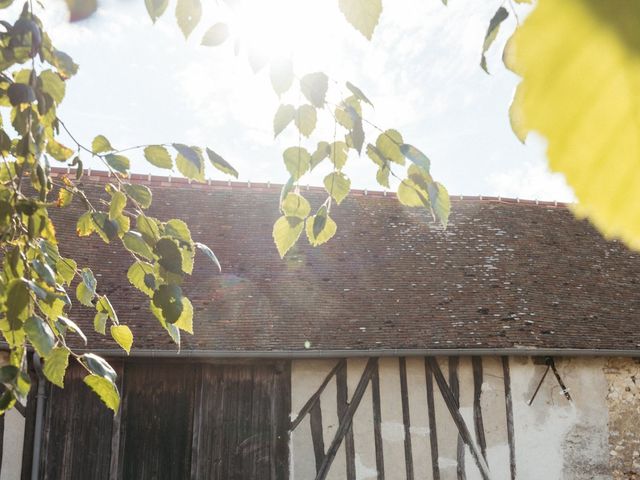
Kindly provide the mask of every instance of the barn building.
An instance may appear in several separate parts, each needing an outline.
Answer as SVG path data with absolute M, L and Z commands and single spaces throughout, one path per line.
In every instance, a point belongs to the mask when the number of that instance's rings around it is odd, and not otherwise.
M 96 332 L 88 335 L 92 351 L 109 358 L 118 372 L 123 404 L 115 417 L 82 383 L 80 369 L 69 368 L 64 391 L 41 380 L 24 408 L 11 411 L 0 420 L 3 431 L 0 479 L 337 479 L 507 479 L 634 479 L 640 475 L 640 279 L 640 257 L 616 241 L 606 241 L 584 221 L 575 220 L 566 205 L 478 197 L 453 199 L 450 226 L 444 231 L 423 211 L 402 207 L 391 194 L 355 191 L 333 212 L 339 232 L 327 245 L 311 249 L 304 240 L 281 261 L 270 236 L 278 211 L 279 188 L 270 185 L 229 183 L 191 184 L 185 180 L 133 175 L 133 181 L 149 185 L 155 194 L 151 214 L 161 219 L 182 218 L 190 227 L 194 239 L 212 247 L 222 264 L 222 274 L 202 258 L 185 288 L 195 307 L 194 336 L 184 335 L 180 352 L 148 311 L 148 300 L 125 281 L 130 259 L 119 246 L 75 237 L 75 222 L 81 207 L 55 212 L 62 253 L 93 269 L 98 279 L 98 290 L 109 296 L 122 322 L 132 327 L 136 340 L 130 356 Z M 93 172 L 83 181 L 92 195 L 99 196 L 108 180 L 106 173 Z M 70 315 L 90 332 L 93 318 L 89 310 L 74 306 Z M 315 206 L 324 199 L 322 192 L 312 188 L 304 193 Z

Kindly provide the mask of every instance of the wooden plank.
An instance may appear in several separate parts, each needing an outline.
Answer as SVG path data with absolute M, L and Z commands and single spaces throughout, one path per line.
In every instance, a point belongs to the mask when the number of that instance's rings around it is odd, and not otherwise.
M 509 360 L 508 356 L 503 356 L 502 359 L 503 375 L 505 396 L 506 416 L 507 431 L 509 450 L 509 459 L 511 480 L 516 480 L 516 469 L 515 446 L 514 424 L 510 375 Z
M 288 479 L 288 434 L 290 406 L 290 368 L 288 362 L 262 362 L 258 364 L 234 365 L 202 365 L 202 393 L 198 416 L 201 427 L 198 436 L 194 478 L 227 480 L 256 478 L 277 480 Z
M 194 409 L 194 384 L 193 365 L 188 363 L 174 364 L 155 361 L 125 363 L 125 382 L 123 396 L 123 422 L 127 426 L 122 431 L 120 441 L 120 457 L 122 465 L 122 478 L 142 479 L 149 478 L 184 479 L 191 477 L 191 459 L 193 415 Z M 94 478 L 89 476 L 77 478 Z
M 368 361 L 364 371 L 353 394 L 351 401 L 343 415 L 340 419 L 339 426 L 322 464 L 319 472 L 317 473 L 316 480 L 325 480 L 330 468 L 344 437 L 352 424 L 353 417 L 361 401 L 367 386 L 372 376 L 375 365 L 377 365 L 378 359 L 372 356 Z
M 427 357 L 425 357 L 425 369 L 427 397 L 428 416 L 430 439 L 430 445 L 432 465 L 432 474 L 433 480 L 440 480 L 439 458 L 437 432 L 433 386 L 433 374 L 429 363 Z
M 457 427 L 460 435 L 465 443 L 469 446 L 470 450 L 483 479 L 484 480 L 490 480 L 490 473 L 487 465 L 478 448 L 473 440 L 464 420 L 459 411 L 459 403 L 452 390 L 447 383 L 438 364 L 435 359 L 431 357 L 427 357 L 427 361 L 434 375 L 434 377 L 453 420 Z
M 453 356 L 448 358 L 449 384 L 457 405 L 459 406 L 459 382 L 457 373 L 459 362 L 459 357 Z M 459 433 L 457 440 L 457 476 L 458 480 L 466 480 L 465 462 L 464 455 L 464 442 L 461 435 Z
M 110 469 L 113 414 L 84 383 L 83 378 L 88 374 L 84 368 L 74 362 L 67 368 L 64 390 L 49 384 L 43 432 L 41 478 L 44 480 L 70 478 L 105 480 L 109 479 Z
M 410 426 L 410 417 L 407 380 L 406 361 L 406 357 L 399 357 L 399 368 L 401 392 L 401 399 L 404 434 L 405 466 L 407 480 L 414 480 L 412 449 Z
M 316 473 L 318 472 L 324 458 L 325 453 L 323 435 L 321 404 L 318 401 L 311 410 L 310 415 L 310 426 L 316 465 Z
M 376 461 L 377 477 L 378 480 L 385 480 L 384 466 L 383 445 L 381 430 L 382 417 L 381 412 L 380 387 L 379 374 L 379 368 L 378 363 L 376 363 L 371 377 L 372 395 L 373 418 L 374 426 L 374 437 Z
M 347 373 L 346 362 L 345 366 L 337 371 L 336 376 L 337 398 L 337 407 L 338 417 L 342 419 L 349 405 L 348 399 L 347 378 Z M 346 480 L 355 480 L 356 471 L 355 470 L 355 446 L 352 425 L 349 425 L 346 432 L 345 439 L 346 474 Z
M 198 480 L 198 467 L 200 459 L 200 456 L 198 455 L 201 432 L 203 424 L 202 419 L 203 387 L 202 370 L 202 366 L 198 364 L 196 381 L 194 383 L 194 410 L 192 438 L 191 479 L 194 480 Z
M 114 417 L 112 426 L 111 439 L 110 472 L 109 476 L 110 480 L 118 480 L 120 477 L 120 473 L 119 469 L 120 463 L 119 459 L 121 430 L 122 408 L 120 408 Z M 111 362 L 118 373 L 117 386 L 121 396 L 124 389 L 124 363 L 122 359 L 118 359 Z
M 288 431 L 293 431 L 310 411 L 318 400 L 326 387 L 335 374 L 341 369 L 346 368 L 346 359 L 340 359 L 324 379 L 320 386 L 309 399 L 301 409 L 296 418 L 291 424 Z
M 483 377 L 483 371 L 482 358 L 478 356 L 472 356 L 472 365 L 474 384 L 474 396 L 473 405 L 474 425 L 476 440 L 479 446 L 484 459 L 487 460 L 487 447 L 482 413 L 481 400 Z
M 22 454 L 21 480 L 31 480 L 31 473 L 33 450 L 33 444 L 35 429 L 35 424 L 37 397 L 38 379 L 30 363 L 29 373 L 32 386 L 27 398 L 27 403 L 25 415 L 25 425 Z
M 281 361 L 276 363 L 275 369 L 274 388 L 273 398 L 275 399 L 271 417 L 276 428 L 274 432 L 273 443 L 275 443 L 273 452 L 275 468 L 275 475 L 272 476 L 272 480 L 289 480 L 289 430 L 291 406 L 291 361 Z

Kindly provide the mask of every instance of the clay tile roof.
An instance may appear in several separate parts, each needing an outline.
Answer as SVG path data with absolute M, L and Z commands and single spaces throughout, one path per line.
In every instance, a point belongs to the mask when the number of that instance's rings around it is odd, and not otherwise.
M 180 218 L 189 224 L 194 240 L 210 245 L 222 263 L 222 274 L 202 255 L 197 259 L 194 274 L 184 288 L 195 306 L 194 336 L 183 334 L 182 350 L 225 354 L 267 352 L 306 354 L 319 351 L 470 350 L 608 350 L 640 352 L 640 257 L 617 242 L 606 241 L 585 222 L 576 220 L 564 205 L 488 198 L 454 198 L 449 227 L 445 232 L 423 210 L 403 208 L 391 194 L 356 192 L 332 212 L 339 228 L 336 237 L 320 248 L 310 248 L 305 240 L 281 261 L 271 239 L 272 226 L 278 215 L 279 186 L 217 182 L 211 185 L 133 175 L 133 181 L 149 184 L 155 193 L 151 214 L 161 219 Z M 108 294 L 121 320 L 133 329 L 136 352 L 177 350 L 148 310 L 148 299 L 128 284 L 125 273 L 132 260 L 118 245 L 105 245 L 97 238 L 77 239 L 74 226 L 79 210 L 67 209 L 51 214 L 56 218 L 62 253 L 73 256 L 80 265 L 89 265 L 97 275 L 99 291 Z M 102 193 L 107 174 L 94 172 L 84 181 L 92 196 Z M 71 315 L 92 332 L 92 311 L 74 305 Z M 117 350 L 115 343 L 91 333 L 89 344 L 101 350 Z M 320 189 L 302 191 L 316 208 L 325 198 Z

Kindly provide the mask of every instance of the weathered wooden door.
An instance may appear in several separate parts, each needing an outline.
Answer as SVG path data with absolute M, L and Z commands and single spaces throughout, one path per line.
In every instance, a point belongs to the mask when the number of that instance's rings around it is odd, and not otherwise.
M 234 364 L 130 360 L 120 365 L 122 402 L 120 414 L 115 417 L 99 403 L 83 384 L 81 369 L 73 368 L 68 372 L 64 391 L 52 386 L 47 400 L 40 479 L 130 479 L 134 480 L 173 479 L 227 479 L 232 480 L 259 479 L 288 480 L 288 431 L 290 407 L 290 368 L 288 362 L 269 362 Z M 30 478 L 30 459 L 24 458 L 22 478 Z M 28 457 L 33 445 L 25 444 L 24 453 Z M 33 417 L 26 420 L 33 429 Z

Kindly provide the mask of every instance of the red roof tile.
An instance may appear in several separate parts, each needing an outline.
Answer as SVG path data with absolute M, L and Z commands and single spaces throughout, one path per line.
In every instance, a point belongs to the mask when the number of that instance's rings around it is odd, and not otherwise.
M 222 274 L 203 256 L 198 257 L 194 274 L 184 288 L 195 306 L 194 336 L 184 335 L 182 350 L 216 352 L 284 352 L 434 349 L 603 349 L 640 351 L 640 257 L 617 242 L 606 241 L 585 222 L 575 220 L 566 207 L 544 202 L 454 197 L 449 227 L 446 231 L 436 225 L 425 211 L 405 208 L 390 194 L 357 192 L 332 211 L 339 228 L 336 237 L 322 247 L 310 248 L 305 239 L 281 261 L 271 238 L 271 228 L 278 215 L 279 187 L 262 184 L 190 184 L 182 179 L 134 176 L 134 181 L 151 184 L 155 198 L 150 213 L 160 219 L 181 218 L 189 224 L 194 240 L 210 245 L 222 263 Z M 125 276 L 132 259 L 117 245 L 105 245 L 97 238 L 77 239 L 74 226 L 79 210 L 55 211 L 62 252 L 91 267 L 98 277 L 98 291 L 108 294 L 121 320 L 132 328 L 135 336 L 134 350 L 176 350 L 148 309 L 148 298 L 129 285 Z M 93 173 L 85 183 L 92 196 L 101 192 L 106 175 Z M 74 306 L 71 316 L 91 330 L 92 312 L 80 306 Z M 118 349 L 114 342 L 92 333 L 89 344 L 100 349 Z M 321 190 L 313 188 L 304 193 L 316 208 L 325 198 Z

